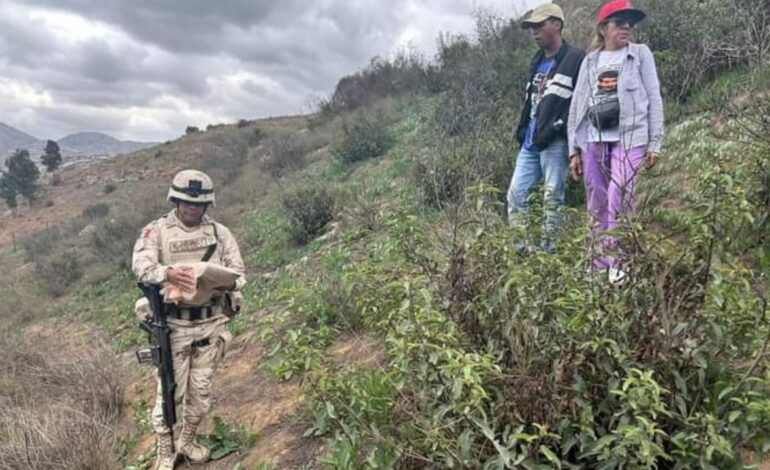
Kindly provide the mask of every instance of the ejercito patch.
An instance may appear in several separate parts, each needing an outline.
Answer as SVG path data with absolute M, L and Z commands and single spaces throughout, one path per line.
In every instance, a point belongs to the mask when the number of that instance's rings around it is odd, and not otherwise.
M 189 252 L 198 250 L 216 243 L 216 237 L 206 236 L 192 239 L 172 240 L 169 243 L 169 248 L 172 253 Z

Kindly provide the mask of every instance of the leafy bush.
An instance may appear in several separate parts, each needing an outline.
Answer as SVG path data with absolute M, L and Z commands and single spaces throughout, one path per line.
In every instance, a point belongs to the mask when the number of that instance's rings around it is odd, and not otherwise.
M 310 433 L 334 435 L 322 463 L 329 468 L 359 468 L 376 460 L 387 467 L 412 468 L 429 461 L 442 468 L 735 468 L 741 460 L 738 447 L 762 450 L 770 441 L 770 408 L 766 370 L 760 363 L 769 337 L 767 283 L 763 275 L 763 247 L 745 233 L 759 234 L 768 212 L 766 181 L 766 146 L 738 161 L 739 149 L 716 146 L 701 137 L 672 136 L 693 145 L 692 156 L 709 164 L 688 167 L 699 174 L 685 193 L 681 186 L 673 185 L 687 209 L 676 208 L 679 218 L 660 232 L 640 229 L 634 220 L 618 229 L 629 283 L 610 288 L 605 277 L 586 277 L 585 245 L 590 239 L 579 218 L 572 217 L 558 255 L 517 256 L 510 247 L 509 232 L 488 187 L 465 189 L 465 197 L 446 227 L 425 222 L 415 215 L 399 215 L 388 222 L 389 236 L 367 247 L 367 254 L 339 276 L 366 326 L 386 341 L 388 366 L 381 372 L 360 375 L 336 372 L 322 361 L 324 344 L 285 342 L 282 350 L 297 368 L 309 368 L 310 410 L 315 423 Z M 319 317 L 309 316 L 305 327 L 291 329 L 295 338 L 303 338 L 332 322 L 314 328 Z M 760 135 L 764 133 L 758 120 L 752 128 Z M 398 390 L 397 394 L 380 394 L 377 390 Z M 384 405 L 374 414 L 366 406 Z
M 298 188 L 282 197 L 282 205 L 290 220 L 292 236 L 296 243 L 303 244 L 316 237 L 334 217 L 335 207 L 335 196 L 323 186 L 311 185 Z
M 71 251 L 55 253 L 45 257 L 38 258 L 35 264 L 37 277 L 38 281 L 45 290 L 48 293 L 57 298 L 67 292 L 68 287 L 77 281 L 82 277 L 83 272 L 81 264 L 77 255 Z
M 117 185 L 113 183 L 106 183 L 103 189 L 104 194 L 109 194 L 117 190 Z
M 510 119 L 509 126 L 516 126 L 517 112 L 523 103 L 525 88 L 529 75 L 531 58 L 535 50 L 531 38 L 517 25 L 488 14 L 479 13 L 476 18 L 476 39 L 472 40 L 463 35 L 439 37 L 439 51 L 436 62 L 437 87 L 444 92 L 436 112 L 435 124 L 443 138 L 476 136 L 504 117 Z M 510 146 L 514 141 L 510 133 L 502 143 Z M 505 112 L 512 113 L 511 117 L 500 115 Z M 513 107 L 513 111 L 502 111 L 507 107 Z
M 391 148 L 395 142 L 392 135 L 381 121 L 361 115 L 354 118 L 352 123 L 346 122 L 343 128 L 343 134 L 341 139 L 332 151 L 335 157 L 344 164 L 350 164 L 370 158 L 381 156 Z
M 682 245 L 660 244 L 656 234 L 630 231 L 624 241 L 631 281 L 624 287 L 610 289 L 599 279 L 586 278 L 581 264 L 582 242 L 567 242 L 558 256 L 545 255 L 522 259 L 511 252 L 506 225 L 497 215 L 481 213 L 462 219 L 445 236 L 412 219 L 399 218 L 392 223 L 392 246 L 402 258 L 356 264 L 355 295 L 363 317 L 384 337 L 390 362 L 387 379 L 400 393 L 390 419 L 375 419 L 353 406 L 326 412 L 321 405 L 339 395 L 334 388 L 323 388 L 314 409 L 318 429 L 343 430 L 356 441 L 362 456 L 387 442 L 395 443 L 401 466 L 429 460 L 444 467 L 494 468 L 507 466 L 527 468 L 549 465 L 619 468 L 675 468 L 728 468 L 741 458 L 734 450 L 738 444 L 765 443 L 770 436 L 770 405 L 762 392 L 767 386 L 762 368 L 753 367 L 770 326 L 754 327 L 769 307 L 760 289 L 750 287 L 759 278 L 749 272 L 722 269 L 708 262 L 716 248 L 725 256 L 724 245 L 715 246 L 713 228 L 691 226 Z M 727 199 L 710 208 L 727 217 L 734 201 Z M 355 383 L 352 378 L 341 378 L 345 391 Z M 447 244 L 445 251 L 435 251 L 435 245 Z M 702 192 L 714 187 L 704 181 Z
M 301 169 L 306 165 L 308 154 L 322 145 L 307 132 L 303 133 L 294 133 L 284 132 L 269 135 L 265 140 L 264 144 L 267 150 L 268 154 L 262 162 L 262 168 L 275 178 Z
M 249 144 L 256 147 L 256 146 L 260 145 L 267 135 L 267 133 L 260 128 L 256 128 L 251 132 L 249 139 Z
M 767 0 L 685 0 L 672 3 L 664 0 L 641 0 L 639 6 L 652 14 L 639 30 L 639 40 L 648 44 L 656 55 L 664 93 L 666 97 L 682 102 L 696 89 L 730 68 L 759 62 L 770 46 L 770 37 L 765 30 L 770 14 Z
M 92 253 L 103 263 L 114 263 L 126 270 L 130 269 L 130 260 L 134 244 L 139 235 L 140 228 L 165 212 L 160 198 L 149 199 L 155 202 L 145 204 L 139 207 L 124 210 L 110 217 L 104 217 L 95 224 L 96 228 L 91 237 L 89 247 Z
M 24 261 L 31 262 L 46 256 L 56 250 L 61 248 L 61 242 L 65 228 L 57 226 L 53 226 L 36 232 L 30 235 L 23 240 L 22 244 L 24 248 Z
M 464 36 L 441 36 L 435 65 L 436 85 L 442 92 L 433 116 L 432 125 L 434 131 L 432 148 L 415 162 L 412 176 L 426 203 L 437 208 L 462 201 L 465 188 L 480 184 L 492 185 L 499 190 L 499 199 L 503 200 L 513 168 L 511 157 L 516 149 L 515 128 L 518 122 L 518 114 L 524 98 L 524 84 L 528 80 L 531 56 L 534 51 L 531 39 L 516 25 L 484 13 L 477 15 L 476 39 L 472 40 Z
M 382 198 L 391 188 L 392 179 L 386 177 L 368 178 L 360 184 L 347 184 L 340 196 L 340 215 L 346 228 L 364 233 L 374 231 L 379 227 L 383 217 Z
M 202 443 L 211 450 L 211 459 L 216 460 L 220 459 L 234 452 L 242 453 L 252 447 L 258 441 L 258 435 L 249 431 L 248 429 L 240 425 L 228 426 L 220 416 L 214 416 L 213 421 L 213 429 L 211 433 L 205 437 L 199 438 Z
M 83 217 L 89 219 L 98 219 L 106 217 L 110 211 L 110 206 L 105 203 L 98 203 L 87 206 L 82 212 Z
M 199 133 L 200 131 L 198 127 L 194 126 L 187 126 L 185 130 L 185 134 L 187 135 Z
M 368 66 L 355 74 L 340 79 L 330 100 L 321 106 L 322 112 L 328 114 L 354 110 L 364 107 L 384 98 L 419 92 L 425 89 L 427 82 L 427 71 L 420 56 L 413 50 L 404 50 L 399 51 L 394 60 L 388 60 L 377 57 L 373 58 Z

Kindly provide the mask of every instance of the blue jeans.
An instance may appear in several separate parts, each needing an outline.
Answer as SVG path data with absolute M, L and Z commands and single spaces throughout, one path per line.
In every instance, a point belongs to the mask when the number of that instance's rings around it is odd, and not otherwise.
M 550 250 L 560 231 L 563 221 L 563 214 L 561 209 L 564 204 L 564 196 L 568 166 L 568 147 L 565 139 L 557 139 L 542 151 L 522 149 L 517 158 L 514 172 L 507 195 L 509 224 L 515 229 L 527 228 L 527 216 L 529 208 L 529 197 L 533 187 L 542 180 L 545 186 L 544 203 L 544 216 L 543 238 L 540 244 L 542 248 Z M 515 244 L 518 249 L 524 249 L 525 243 L 516 239 Z

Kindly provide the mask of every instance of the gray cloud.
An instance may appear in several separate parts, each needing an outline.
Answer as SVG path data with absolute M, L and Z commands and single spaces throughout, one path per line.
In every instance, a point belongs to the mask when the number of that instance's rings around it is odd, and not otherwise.
M 321 0 L 313 3 L 294 0 L 163 0 L 7 0 L 0 7 L 0 120 L 42 137 L 84 130 L 108 131 L 122 138 L 164 140 L 180 134 L 187 124 L 203 126 L 211 122 L 302 112 L 308 96 L 329 94 L 340 77 L 364 66 L 373 55 L 389 55 L 405 40 L 412 40 L 421 49 L 430 54 L 438 31 L 472 30 L 473 21 L 470 15 L 475 6 L 490 5 L 505 15 L 518 0 L 388 0 Z

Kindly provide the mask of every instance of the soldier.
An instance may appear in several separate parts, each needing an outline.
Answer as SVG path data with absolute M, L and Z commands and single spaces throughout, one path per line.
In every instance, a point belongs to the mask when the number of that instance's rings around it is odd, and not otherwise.
M 191 270 L 180 266 L 205 261 L 223 266 L 241 274 L 234 283 L 223 290 L 215 290 L 207 302 L 198 305 L 166 304 L 167 321 L 171 330 L 171 346 L 176 387 L 175 398 L 181 429 L 175 444 L 172 439 L 172 430 L 167 427 L 163 419 L 160 383 L 152 416 L 152 424 L 157 437 L 157 458 L 154 470 L 173 470 L 177 455 L 185 456 L 191 463 L 201 463 L 210 460 L 210 449 L 194 442 L 196 429 L 210 408 L 210 387 L 214 368 L 222 358 L 230 336 L 226 326 L 229 319 L 226 310 L 231 305 L 237 312 L 242 298 L 238 291 L 245 285 L 244 266 L 237 242 L 229 229 L 206 215 L 208 207 L 216 202 L 212 181 L 205 173 L 195 170 L 184 170 L 175 175 L 167 198 L 176 207 L 164 216 L 144 227 L 134 247 L 132 263 L 133 271 L 141 283 L 170 284 L 190 291 L 196 289 L 196 280 Z

